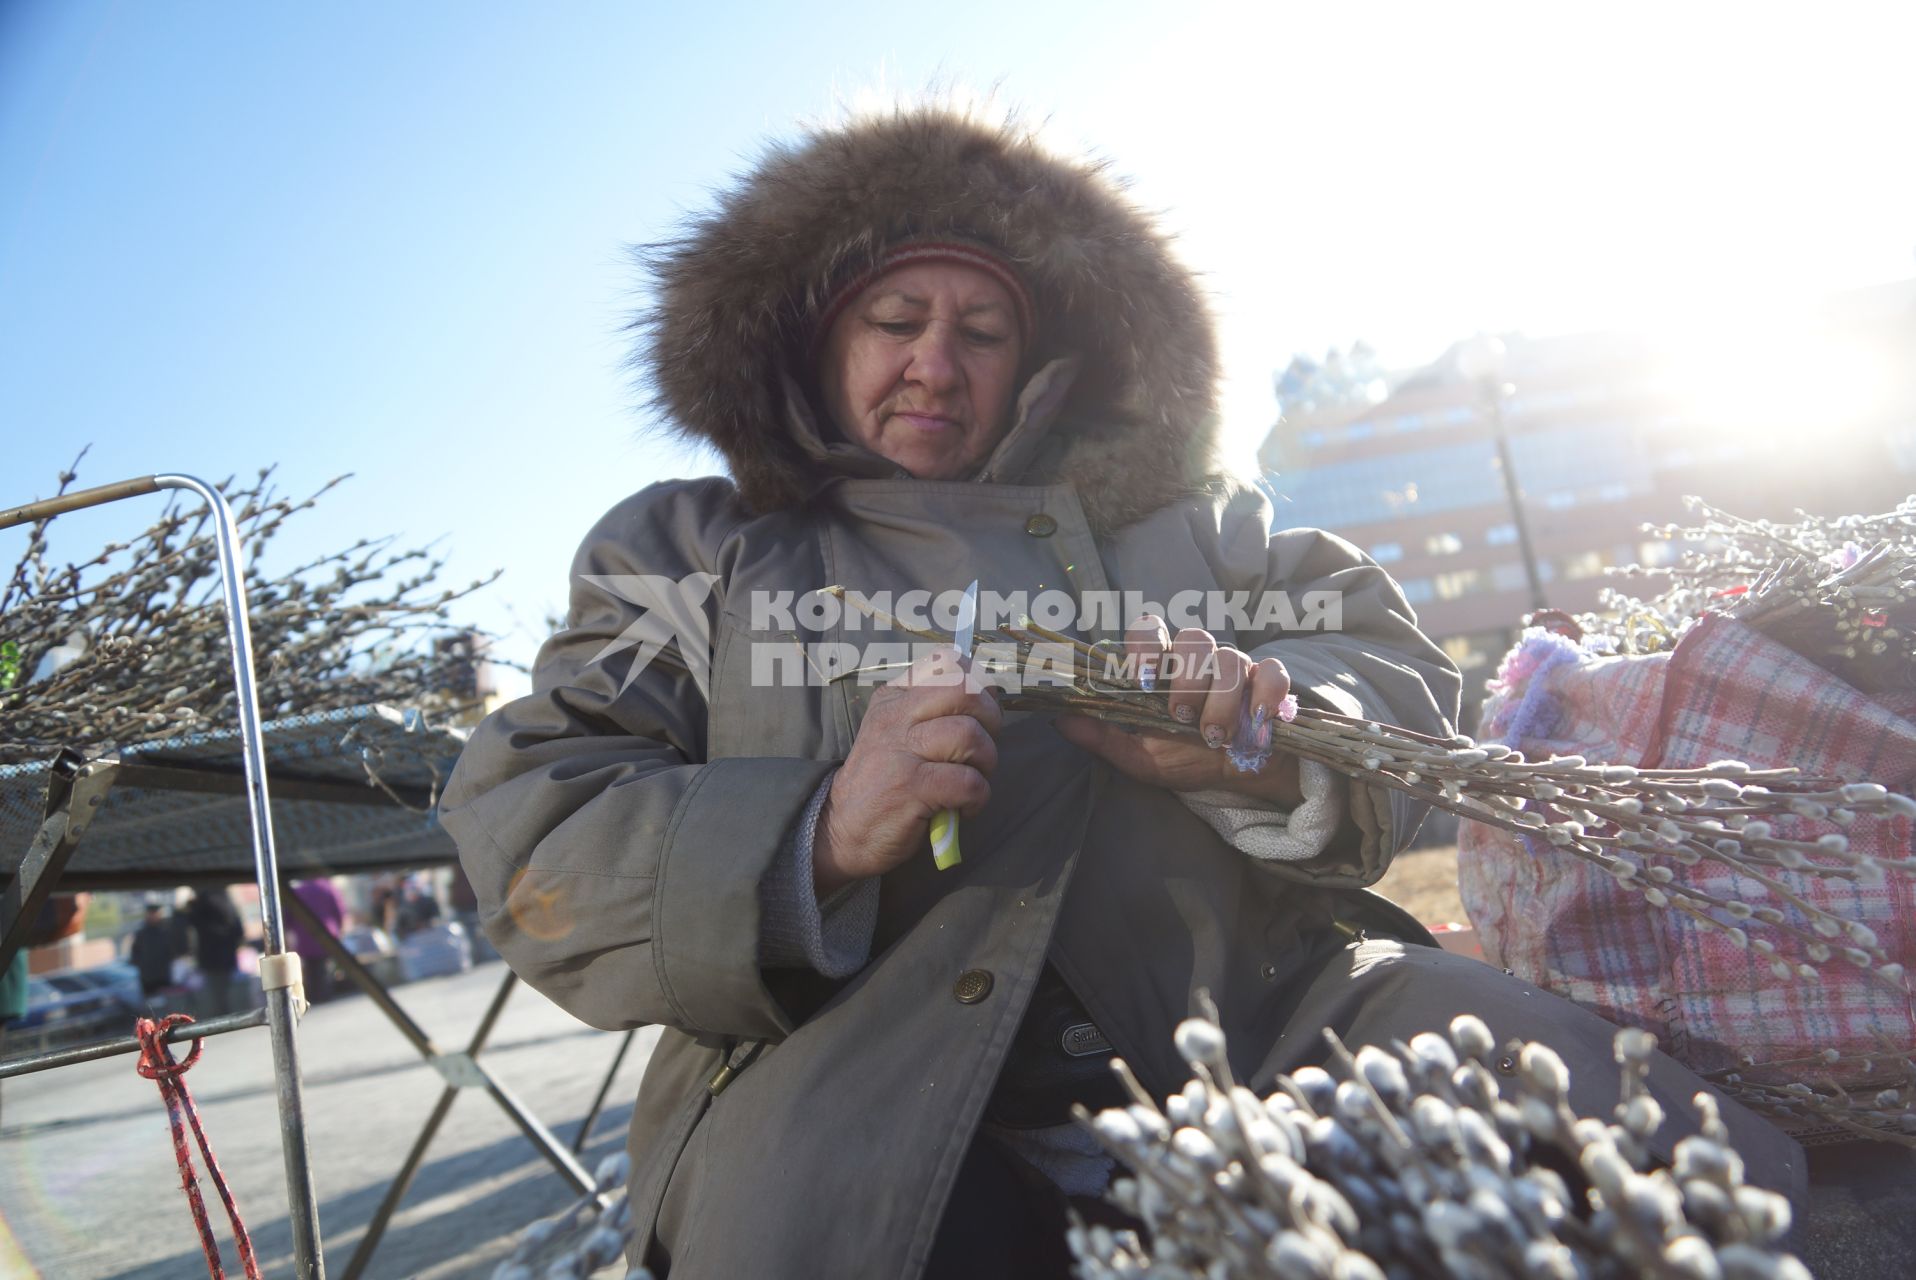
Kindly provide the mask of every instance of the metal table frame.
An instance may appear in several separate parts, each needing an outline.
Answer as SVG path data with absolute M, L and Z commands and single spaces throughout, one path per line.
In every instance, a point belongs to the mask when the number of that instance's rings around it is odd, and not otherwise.
M 266 1007 L 175 1028 L 166 1039 L 174 1043 L 265 1025 L 274 1031 L 275 1070 L 297 1273 L 301 1280 L 325 1280 L 293 1024 L 305 1005 L 295 954 L 285 948 L 284 911 L 290 908 L 348 978 L 366 994 L 447 1083 L 346 1267 L 345 1280 L 362 1275 L 461 1089 L 482 1088 L 579 1195 L 595 1193 L 593 1180 L 578 1159 L 637 1031 L 627 1031 L 573 1143 L 568 1149 L 478 1058 L 519 979 L 509 970 L 463 1051 L 442 1050 L 382 984 L 318 919 L 307 905 L 281 883 L 268 798 L 429 809 L 431 794 L 269 773 L 266 764 L 238 548 L 230 511 L 216 490 L 188 477 L 156 476 L 76 493 L 0 513 L 0 528 L 163 489 L 186 489 L 204 498 L 213 509 L 239 704 L 243 771 L 123 762 L 113 755 L 89 759 L 62 749 L 49 772 L 44 816 L 36 836 L 0 900 L 0 965 L 11 962 L 114 785 L 153 790 L 247 796 L 262 920 L 262 974 L 290 965 L 292 981 L 268 988 Z M 137 1039 L 127 1037 L 0 1061 L 0 1079 L 140 1051 Z M 127 888 L 179 882 L 180 876 L 161 869 L 72 878 L 97 887 Z M 407 860 L 389 866 L 356 864 L 354 871 L 394 870 L 418 864 Z M 265 958 L 291 956 L 274 967 Z
M 324 1268 L 298 1058 L 297 1017 L 304 1000 L 297 955 L 287 950 L 244 577 L 237 531 L 230 508 L 216 488 L 190 476 L 162 473 L 77 492 L 0 512 L 0 530 L 65 513 L 171 489 L 193 493 L 207 505 L 213 521 L 241 737 L 244 791 L 247 798 L 262 927 L 262 981 L 272 1048 L 296 1273 L 302 1280 L 324 1280 Z M 84 761 L 65 755 L 50 790 L 47 818 L 0 905 L 0 964 L 10 963 L 113 782 L 114 764 Z

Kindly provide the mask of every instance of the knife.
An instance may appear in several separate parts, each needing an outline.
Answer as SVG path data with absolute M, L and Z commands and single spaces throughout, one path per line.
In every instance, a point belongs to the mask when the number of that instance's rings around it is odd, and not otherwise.
M 944 809 L 935 814 L 930 826 L 930 840 L 935 865 L 938 870 L 948 869 L 961 861 L 959 834 L 959 813 L 954 809 Z M 965 592 L 959 606 L 953 642 L 960 655 L 962 665 L 967 665 L 974 649 L 978 583 L 975 578 Z

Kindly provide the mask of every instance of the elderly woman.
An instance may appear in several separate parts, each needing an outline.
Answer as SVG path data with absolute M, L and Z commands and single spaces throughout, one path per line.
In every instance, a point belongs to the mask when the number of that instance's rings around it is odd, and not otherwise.
M 1281 756 L 1252 771 L 1285 696 L 1431 733 L 1450 733 L 1460 681 L 1384 571 L 1330 533 L 1273 529 L 1268 501 L 1214 466 L 1216 353 L 1205 304 L 1159 232 L 1096 167 L 1057 158 L 1015 132 L 928 109 L 860 123 L 776 151 L 653 262 L 658 294 L 641 360 L 671 421 L 724 452 L 732 478 L 660 483 L 602 518 L 577 555 L 568 625 L 540 654 L 532 695 L 494 714 L 473 737 L 443 805 L 495 943 L 525 979 L 593 1026 L 663 1025 L 633 1116 L 635 1258 L 672 1277 L 1063 1275 L 1064 1205 L 1099 1193 L 1111 1168 L 1069 1123 L 1070 1104 L 1110 1102 L 1113 1051 L 1160 1095 L 1185 1079 L 1170 1034 L 1204 989 L 1216 1000 L 1240 1077 L 1256 1084 L 1324 1056 L 1323 1027 L 1356 1044 L 1410 1036 L 1471 1010 L 1501 1036 L 1546 1039 L 1572 1064 L 1585 1114 L 1610 1105 L 1610 1026 L 1475 962 L 1449 956 L 1362 887 L 1376 880 L 1422 818 L 1408 798 Z M 1335 594 L 1341 628 L 1306 627 L 1292 608 L 1209 629 L 1087 618 L 1082 637 L 1123 643 L 1201 736 L 1174 738 L 1004 711 L 978 680 L 933 679 L 934 654 L 892 684 L 771 678 L 795 643 L 774 602 L 833 583 L 867 594 L 949 591 L 976 577 L 988 591 L 1173 599 L 1179 592 Z M 1794 1145 L 1726 1103 L 1756 1179 L 1793 1187 L 1801 1157 Z M 959 810 L 964 860 L 938 871 L 926 845 L 934 814 Z M 1696 1079 L 1664 1060 L 1653 1077 L 1680 1134 Z M 840 616 L 827 639 L 867 638 Z

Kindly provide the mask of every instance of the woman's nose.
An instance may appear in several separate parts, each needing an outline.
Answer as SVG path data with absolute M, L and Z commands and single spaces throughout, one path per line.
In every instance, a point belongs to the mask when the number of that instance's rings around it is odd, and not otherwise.
M 910 370 L 912 378 L 931 389 L 942 389 L 955 385 L 961 377 L 956 326 L 933 322 L 924 327 L 913 346 Z

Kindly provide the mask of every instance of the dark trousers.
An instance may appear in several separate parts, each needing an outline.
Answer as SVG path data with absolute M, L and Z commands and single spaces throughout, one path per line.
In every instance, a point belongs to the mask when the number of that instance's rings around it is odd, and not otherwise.
M 1065 1238 L 1068 1202 L 1063 1192 L 1033 1168 L 982 1133 L 974 1141 L 960 1169 L 924 1274 L 925 1280 L 976 1280 L 981 1276 L 999 1280 L 1070 1280 L 1072 1260 Z

